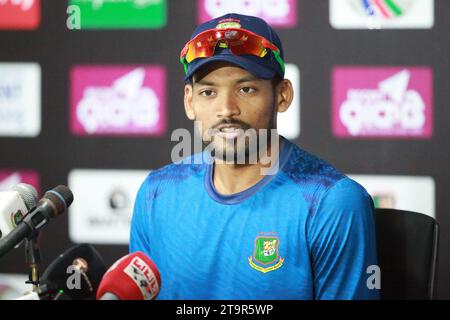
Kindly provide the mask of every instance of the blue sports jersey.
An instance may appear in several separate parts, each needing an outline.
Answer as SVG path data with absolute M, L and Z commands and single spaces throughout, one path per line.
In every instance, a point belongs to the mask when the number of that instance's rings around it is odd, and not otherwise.
M 200 164 L 191 163 L 195 157 L 203 157 L 206 153 L 199 153 L 178 164 L 171 164 L 150 173 L 140 188 L 136 199 L 131 227 L 130 242 L 130 252 L 143 251 L 154 261 L 161 274 L 162 284 L 158 299 L 378 299 L 378 290 L 368 288 L 367 281 L 370 275 L 367 271 L 368 266 L 377 265 L 373 202 L 364 188 L 322 160 L 310 154 L 283 138 L 278 162 L 279 170 L 275 175 L 268 175 L 251 188 L 233 195 L 223 195 L 218 193 L 212 181 L 214 166 L 206 163 Z

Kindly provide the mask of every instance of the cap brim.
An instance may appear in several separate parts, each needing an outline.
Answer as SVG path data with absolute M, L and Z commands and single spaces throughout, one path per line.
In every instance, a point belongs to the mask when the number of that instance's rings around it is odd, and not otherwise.
M 246 55 L 240 56 L 232 54 L 220 54 L 207 58 L 200 58 L 193 61 L 189 64 L 188 72 L 185 77 L 185 81 L 189 80 L 192 75 L 202 67 L 210 63 L 220 61 L 225 61 L 238 66 L 246 70 L 251 73 L 258 78 L 263 79 L 271 79 L 275 76 L 276 72 L 273 70 L 264 66 L 261 62 L 256 62 L 252 59 L 262 59 L 258 57 Z

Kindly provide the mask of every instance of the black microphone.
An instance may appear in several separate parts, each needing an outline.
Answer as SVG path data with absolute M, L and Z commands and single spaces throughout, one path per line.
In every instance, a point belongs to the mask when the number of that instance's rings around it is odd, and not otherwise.
M 34 237 L 40 229 L 48 223 L 51 219 L 56 217 L 65 212 L 73 201 L 73 195 L 70 189 L 62 184 L 46 192 L 43 198 L 38 203 L 36 207 L 22 219 L 20 223 L 18 223 L 16 228 L 10 232 L 7 236 L 0 240 L 0 257 L 1 257 L 26 238 L 30 239 Z
M 96 293 L 103 276 L 107 270 L 104 262 L 101 256 L 95 248 L 89 244 L 78 244 L 67 250 L 56 258 L 47 268 L 40 279 L 39 296 L 41 300 L 86 300 L 95 299 Z

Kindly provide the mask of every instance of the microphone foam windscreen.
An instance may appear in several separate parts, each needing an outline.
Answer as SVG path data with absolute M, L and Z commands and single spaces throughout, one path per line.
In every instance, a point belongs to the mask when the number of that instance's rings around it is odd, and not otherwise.
M 53 190 L 62 196 L 66 205 L 66 207 L 68 207 L 72 204 L 74 197 L 72 192 L 67 186 L 61 185 L 57 185 Z
M 41 287 L 46 289 L 51 297 L 55 295 L 62 289 L 65 295 L 74 300 L 82 300 L 95 299 L 95 295 L 101 280 L 107 269 L 103 260 L 99 253 L 92 245 L 86 244 L 79 244 L 67 250 L 56 258 L 48 267 L 43 274 L 41 278 Z
M 36 189 L 32 186 L 28 184 L 24 183 L 20 183 L 18 184 L 11 189 L 19 193 L 27 208 L 29 210 L 33 209 L 36 205 L 37 201 L 37 197 L 38 197 Z

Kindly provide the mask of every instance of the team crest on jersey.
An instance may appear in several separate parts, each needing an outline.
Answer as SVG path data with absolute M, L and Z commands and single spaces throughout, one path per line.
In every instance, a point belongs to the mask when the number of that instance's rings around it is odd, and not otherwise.
M 252 268 L 261 272 L 265 273 L 276 270 L 282 266 L 284 262 L 284 258 L 280 257 L 279 252 L 279 244 L 280 242 L 278 236 L 274 233 L 261 233 L 261 235 L 257 236 L 255 240 L 253 256 L 248 257 L 248 262 Z

